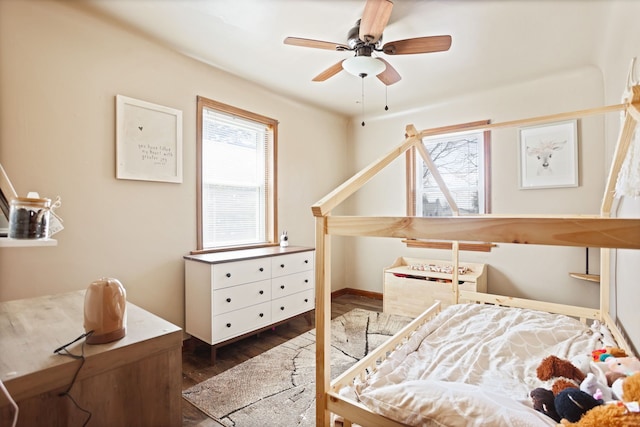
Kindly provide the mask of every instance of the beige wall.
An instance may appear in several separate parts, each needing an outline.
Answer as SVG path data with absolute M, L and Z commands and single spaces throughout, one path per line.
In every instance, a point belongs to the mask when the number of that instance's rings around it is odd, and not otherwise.
M 260 87 L 170 51 L 111 22 L 98 19 L 78 9 L 56 2 L 30 1 L 0 1 L 0 159 L 18 192 L 37 191 L 45 197 L 62 197 L 62 207 L 57 211 L 63 219 L 65 229 L 55 236 L 59 244 L 52 248 L 0 248 L 0 301 L 83 289 L 100 277 L 117 277 L 126 287 L 129 300 L 178 325 L 184 326 L 184 286 L 182 257 L 196 246 L 195 122 L 196 96 L 201 95 L 279 120 L 279 225 L 288 230 L 292 245 L 314 246 L 314 223 L 310 206 L 346 178 L 345 150 L 347 121 L 343 117 L 285 99 Z M 183 110 L 184 183 L 180 184 L 115 179 L 115 94 L 119 94 Z

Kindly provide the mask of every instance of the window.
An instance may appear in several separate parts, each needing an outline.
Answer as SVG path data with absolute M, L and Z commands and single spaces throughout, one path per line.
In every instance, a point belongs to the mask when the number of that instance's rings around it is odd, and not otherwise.
M 429 154 L 458 209 L 459 215 L 485 213 L 490 213 L 490 172 L 489 168 L 490 142 L 490 131 L 464 131 L 465 128 L 487 124 L 488 120 L 456 126 L 461 130 L 441 135 L 423 138 L 424 147 Z M 432 170 L 428 168 L 421 155 L 413 149 L 408 156 L 408 168 L 409 172 L 408 183 L 409 192 L 408 215 L 413 216 L 452 216 L 454 212 L 440 188 Z
M 263 246 L 275 243 L 276 229 L 276 172 L 277 122 L 278 121 L 198 96 L 197 103 L 197 173 L 198 189 L 197 194 L 198 250 L 216 250 L 243 247 Z

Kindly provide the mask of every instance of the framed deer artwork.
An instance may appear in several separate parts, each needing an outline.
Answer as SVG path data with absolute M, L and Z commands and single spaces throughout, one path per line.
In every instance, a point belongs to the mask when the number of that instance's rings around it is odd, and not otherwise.
M 563 187 L 578 187 L 578 154 L 577 119 L 559 122 L 527 127 L 519 129 L 519 178 L 520 189 L 533 189 Z

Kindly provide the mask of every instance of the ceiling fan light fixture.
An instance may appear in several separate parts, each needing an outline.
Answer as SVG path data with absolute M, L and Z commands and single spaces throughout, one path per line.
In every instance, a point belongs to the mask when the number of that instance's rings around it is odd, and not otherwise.
M 386 69 L 386 66 L 383 62 L 376 58 L 368 56 L 355 56 L 347 59 L 342 62 L 343 69 L 354 76 L 364 77 L 368 75 L 378 75 Z

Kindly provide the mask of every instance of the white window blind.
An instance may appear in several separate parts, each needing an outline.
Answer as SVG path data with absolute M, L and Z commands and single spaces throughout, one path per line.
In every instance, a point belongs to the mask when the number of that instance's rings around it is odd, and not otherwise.
M 266 213 L 269 196 L 269 173 L 268 151 L 272 138 L 272 131 L 265 124 L 204 107 L 202 113 L 202 230 L 203 248 L 214 248 L 267 243 L 268 238 Z
M 430 155 L 458 207 L 460 214 L 485 213 L 484 174 L 484 132 L 474 132 L 472 133 L 459 133 L 423 139 L 423 144 Z M 453 214 L 451 209 L 432 174 L 420 156 L 416 156 L 416 216 L 449 216 Z

